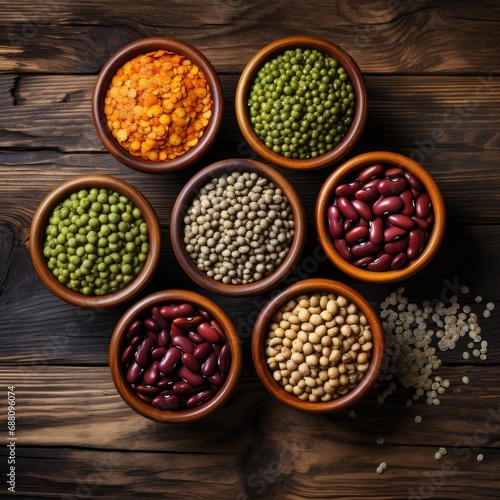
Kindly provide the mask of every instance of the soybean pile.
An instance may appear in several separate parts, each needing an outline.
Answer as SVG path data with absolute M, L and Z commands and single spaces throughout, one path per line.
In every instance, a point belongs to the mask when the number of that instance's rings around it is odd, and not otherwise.
M 105 188 L 82 189 L 73 193 L 53 210 L 46 229 L 43 253 L 54 276 L 69 289 L 90 296 L 100 296 L 118 291 L 133 281 L 140 272 L 148 256 L 149 244 L 148 228 L 141 212 L 127 197 L 113 190 Z

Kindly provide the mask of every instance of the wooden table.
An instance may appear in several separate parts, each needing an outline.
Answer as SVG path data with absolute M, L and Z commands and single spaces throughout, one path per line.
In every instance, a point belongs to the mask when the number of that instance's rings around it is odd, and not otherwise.
M 15 458 L 15 498 L 134 498 L 196 499 L 403 498 L 480 499 L 500 496 L 499 312 L 495 309 L 488 320 L 481 316 L 487 302 L 499 300 L 500 215 L 498 29 L 500 6 L 495 0 L 445 2 L 382 0 L 355 2 L 244 1 L 170 2 L 18 0 L 0 5 L 0 291 L 1 469 L 0 497 L 7 498 L 9 458 Z M 271 294 L 245 299 L 208 295 L 225 307 L 239 328 L 244 351 L 244 368 L 236 395 L 216 414 L 196 424 L 162 425 L 139 416 L 122 401 L 111 382 L 107 358 L 110 335 L 125 306 L 103 311 L 72 307 L 51 294 L 38 280 L 29 258 L 29 225 L 37 206 L 51 187 L 80 174 L 105 173 L 125 179 L 141 190 L 159 214 L 164 238 L 160 269 L 145 293 L 173 287 L 201 290 L 186 278 L 173 256 L 168 235 L 170 211 L 182 184 L 200 168 L 219 159 L 252 156 L 237 127 L 233 99 L 239 74 L 253 53 L 272 40 L 294 34 L 316 35 L 340 44 L 353 56 L 364 73 L 369 93 L 369 120 L 361 140 L 350 156 L 373 150 L 389 150 L 412 156 L 427 168 L 442 189 L 448 210 L 447 234 L 439 254 L 423 272 L 402 284 L 410 301 L 449 299 L 457 290 L 459 302 L 477 311 L 483 339 L 489 342 L 487 360 L 462 358 L 463 347 L 438 354 L 444 363 L 435 374 L 452 381 L 439 406 L 429 406 L 421 399 L 410 407 L 404 405 L 412 392 L 400 387 L 380 405 L 378 388 L 351 410 L 324 416 L 299 413 L 273 400 L 256 377 L 250 357 L 250 333 L 255 316 Z M 90 101 L 96 75 L 109 56 L 131 40 L 154 35 L 177 37 L 194 45 L 212 61 L 222 81 L 227 106 L 222 131 L 213 150 L 202 161 L 183 172 L 161 175 L 139 173 L 119 164 L 104 149 L 93 128 Z M 308 244 L 300 263 L 286 282 L 316 276 L 342 280 L 362 292 L 377 307 L 399 285 L 379 286 L 351 281 L 318 254 L 313 221 L 314 198 L 334 166 L 312 173 L 285 172 L 304 201 L 308 223 Z M 8 389 L 15 385 L 15 450 L 8 448 Z M 440 445 L 449 452 L 440 462 L 433 457 Z M 375 473 L 380 462 L 388 463 L 384 474 Z M 470 294 L 459 293 L 464 284 L 470 288 Z

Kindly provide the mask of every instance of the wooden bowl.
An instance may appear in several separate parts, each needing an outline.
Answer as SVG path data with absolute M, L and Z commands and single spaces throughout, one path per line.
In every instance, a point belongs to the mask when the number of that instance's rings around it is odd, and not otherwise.
M 185 168 L 203 157 L 211 147 L 215 141 L 221 125 L 223 113 L 223 99 L 220 81 L 216 72 L 206 57 L 194 47 L 183 41 L 166 37 L 152 37 L 137 40 L 125 46 L 116 52 L 105 64 L 98 75 L 93 92 L 92 101 L 93 120 L 97 133 L 107 150 L 120 162 L 129 167 L 143 172 L 156 173 L 172 172 Z M 125 148 L 121 146 L 109 130 L 107 124 L 107 119 L 104 112 L 104 102 L 106 93 L 113 77 L 119 68 L 136 56 L 158 50 L 164 50 L 183 55 L 197 65 L 204 73 L 210 87 L 213 101 L 212 115 L 203 135 L 197 144 L 182 155 L 170 160 L 162 161 L 152 161 L 130 154 Z
M 33 217 L 30 229 L 30 252 L 33 264 L 38 275 L 43 283 L 49 290 L 60 298 L 71 304 L 82 307 L 92 307 L 99 308 L 116 306 L 129 300 L 142 291 L 152 278 L 159 262 L 161 243 L 161 231 L 158 219 L 152 207 L 143 195 L 132 186 L 123 180 L 107 175 L 86 175 L 73 178 L 61 184 L 52 190 L 43 200 L 37 209 Z M 149 250 L 147 259 L 144 263 L 141 271 L 132 282 L 120 290 L 109 294 L 98 296 L 88 296 L 70 289 L 60 282 L 52 273 L 43 254 L 45 230 L 52 212 L 57 205 L 76 191 L 90 188 L 105 188 L 112 189 L 128 197 L 141 212 L 148 227 L 149 237 Z
M 228 400 L 238 384 L 242 366 L 242 349 L 237 330 L 228 315 L 214 302 L 206 297 L 194 292 L 186 290 L 171 289 L 154 293 L 141 299 L 126 311 L 117 323 L 111 338 L 109 350 L 109 362 L 112 379 L 118 392 L 125 402 L 134 410 L 143 416 L 159 422 L 170 423 L 192 422 L 216 411 Z M 141 400 L 132 389 L 126 379 L 121 359 L 124 342 L 131 324 L 156 306 L 160 307 L 172 303 L 189 303 L 206 311 L 218 322 L 224 332 L 231 351 L 231 364 L 225 381 L 217 393 L 208 401 L 194 408 L 181 410 L 163 410 L 154 407 L 150 404 Z
M 313 413 L 330 413 L 344 409 L 354 404 L 367 394 L 376 381 L 381 369 L 384 356 L 385 342 L 380 320 L 368 301 L 356 291 L 345 284 L 335 281 L 315 278 L 296 282 L 285 289 L 272 298 L 262 309 L 254 325 L 251 342 L 252 357 L 258 376 L 268 391 L 281 402 L 295 409 Z M 268 327 L 276 311 L 290 300 L 302 294 L 311 294 L 317 292 L 325 292 L 343 296 L 356 305 L 365 316 L 372 332 L 372 355 L 369 367 L 363 379 L 351 391 L 337 399 L 325 402 L 303 401 L 293 394 L 286 391 L 282 385 L 275 380 L 266 362 L 265 345 Z
M 367 93 L 365 83 L 361 72 L 355 61 L 342 48 L 331 42 L 314 36 L 292 36 L 276 40 L 259 50 L 250 60 L 244 69 L 239 79 L 236 92 L 235 101 L 236 116 L 241 132 L 251 148 L 265 160 L 279 167 L 295 170 L 311 170 L 323 168 L 332 165 L 343 157 L 352 149 L 359 139 L 364 129 L 367 117 Z M 299 159 L 287 158 L 269 149 L 255 132 L 249 119 L 248 98 L 252 85 L 259 70 L 267 61 L 289 49 L 306 48 L 316 49 L 335 58 L 346 71 L 349 76 L 355 92 L 356 104 L 353 120 L 346 134 L 336 147 L 324 154 L 313 158 Z
M 418 272 L 430 262 L 437 252 L 445 235 L 446 217 L 446 211 L 442 195 L 437 185 L 431 176 L 420 164 L 405 156 L 393 152 L 377 151 L 359 155 L 347 161 L 339 167 L 327 178 L 318 195 L 315 210 L 315 219 L 318 238 L 321 245 L 329 259 L 336 267 L 349 276 L 363 281 L 377 283 L 392 283 L 408 278 Z M 327 210 L 332 201 L 336 187 L 346 179 L 365 167 L 376 164 L 380 164 L 396 167 L 400 167 L 414 175 L 420 182 L 429 194 L 434 214 L 434 223 L 426 245 L 419 257 L 399 269 L 382 271 L 371 271 L 353 265 L 342 257 L 334 246 L 328 228 Z
M 260 294 L 271 289 L 280 283 L 293 269 L 301 255 L 305 242 L 306 224 L 303 206 L 292 185 L 281 174 L 271 167 L 257 161 L 248 159 L 236 158 L 217 162 L 206 167 L 193 176 L 185 185 L 179 194 L 173 208 L 170 227 L 171 241 L 176 258 L 185 272 L 192 280 L 205 289 L 217 294 L 240 297 Z M 276 187 L 280 188 L 287 198 L 292 211 L 295 225 L 294 237 L 288 254 L 280 265 L 270 274 L 255 282 L 246 284 L 226 284 L 211 278 L 203 271 L 197 268 L 187 251 L 183 240 L 184 228 L 184 217 L 187 209 L 190 205 L 194 193 L 203 186 L 219 175 L 235 172 L 254 172 L 272 181 Z

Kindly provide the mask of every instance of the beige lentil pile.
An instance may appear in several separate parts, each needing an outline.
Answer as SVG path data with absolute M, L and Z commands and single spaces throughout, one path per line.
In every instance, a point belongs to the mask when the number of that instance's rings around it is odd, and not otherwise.
M 311 295 L 303 294 L 285 303 L 274 315 L 268 327 L 265 352 L 269 368 L 273 374 L 273 378 L 283 386 L 287 392 L 296 395 L 299 399 L 314 402 L 334 400 L 347 393 L 357 386 L 368 370 L 373 350 L 372 333 L 366 318 L 356 305 L 343 296 L 330 293 L 316 293 Z
M 184 242 L 188 253 L 199 269 L 215 280 L 223 283 L 236 285 L 256 282 L 273 272 L 285 259 L 290 249 L 294 235 L 294 223 L 293 212 L 285 195 L 272 181 L 253 172 L 232 172 L 213 179 L 199 190 L 187 210 L 184 219 Z

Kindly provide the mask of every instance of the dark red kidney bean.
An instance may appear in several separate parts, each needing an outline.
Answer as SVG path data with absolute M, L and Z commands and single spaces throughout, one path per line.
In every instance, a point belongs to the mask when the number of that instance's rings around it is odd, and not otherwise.
M 394 270 L 400 269 L 401 268 L 406 264 L 407 260 L 407 256 L 405 252 L 402 252 L 393 257 L 391 264 L 391 268 Z
M 430 197 L 428 193 L 424 192 L 416 199 L 415 204 L 415 209 L 417 217 L 424 219 L 426 219 L 430 213 L 431 209 L 431 202 Z
M 391 264 L 393 257 L 392 255 L 386 253 L 377 258 L 367 265 L 367 269 L 370 271 L 374 271 L 379 272 L 388 269 Z
M 158 325 L 161 329 L 168 329 L 169 327 L 169 321 L 161 315 L 160 308 L 158 307 L 152 307 L 151 312 L 152 316 Z
M 414 215 L 415 211 L 413 194 L 410 189 L 407 189 L 399 195 L 400 198 L 403 202 L 403 209 L 401 210 L 401 214 L 405 215 L 410 217 Z
M 425 231 L 426 230 L 428 229 L 430 225 L 427 220 L 428 219 L 422 219 L 418 217 L 414 216 L 412 219 L 418 227 L 419 228 Z
M 139 378 L 144 368 L 134 361 L 132 361 L 132 362 L 129 366 L 126 375 L 126 380 L 131 384 L 136 383 Z
M 364 184 L 364 189 L 372 188 L 373 187 L 377 189 L 377 193 L 378 191 L 378 185 L 381 179 L 375 178 Z
M 349 231 L 353 226 L 354 228 L 354 222 L 349 219 L 346 218 L 343 223 L 343 231 L 345 232 Z
M 136 393 L 137 397 L 138 397 L 143 401 L 148 404 L 152 404 L 152 399 L 151 397 L 141 393 L 137 392 Z
M 402 168 L 398 167 L 392 167 L 388 169 L 387 169 L 384 174 L 385 176 L 390 178 L 393 177 L 397 177 L 402 176 L 404 172 Z
M 182 380 L 181 380 L 174 383 L 171 390 L 175 394 L 187 394 L 193 391 L 193 386 L 192 386 L 188 383 Z
M 393 227 L 388 227 L 384 232 L 384 240 L 386 243 L 390 242 L 407 235 L 407 230 L 404 229 L 396 226 L 391 226 Z
M 134 346 L 132 347 L 137 347 L 144 339 L 145 338 L 143 334 L 139 334 L 131 339 L 129 345 Z
M 163 396 L 159 395 L 154 398 L 151 403 L 153 407 L 164 410 L 175 410 L 179 409 L 181 401 L 178 395 L 172 394 Z
M 142 333 L 143 328 L 143 324 L 141 320 L 135 320 L 130 326 L 128 330 L 127 337 L 132 338 L 136 336 L 141 333 Z
M 222 384 L 224 380 L 224 376 L 222 374 L 219 370 L 216 370 L 211 376 L 207 377 L 207 380 L 212 384 L 218 387 L 220 387 Z
M 365 187 L 355 192 L 354 198 L 369 204 L 373 202 L 379 198 L 380 194 L 376 186 L 369 187 Z
M 408 183 L 405 178 L 400 177 L 398 178 L 388 178 L 381 180 L 378 186 L 378 190 L 381 194 L 385 196 L 398 195 L 407 189 Z
M 224 376 L 228 374 L 231 363 L 231 351 L 230 347 L 228 343 L 227 343 L 222 346 L 219 354 L 218 361 L 218 366 L 219 370 Z
M 161 347 L 168 347 L 170 343 L 170 333 L 167 329 L 162 329 L 158 334 L 158 345 Z
M 361 240 L 365 240 L 368 238 L 369 230 L 366 226 L 357 225 L 346 233 L 345 239 L 348 244 L 351 245 L 360 241 Z
M 198 315 L 199 316 L 187 317 L 181 317 L 173 319 L 172 324 L 179 328 L 186 329 L 196 329 L 196 327 L 204 321 L 205 321 L 202 316 Z
M 215 344 L 212 344 L 213 351 L 216 353 L 217 357 L 220 357 L 220 354 L 222 346 L 223 345 L 219 344 L 213 343 Z
M 122 354 L 121 359 L 122 364 L 127 365 L 134 359 L 135 350 L 135 346 L 129 345 L 123 350 Z
M 411 173 L 405 170 L 404 175 L 411 187 L 418 191 L 422 191 L 422 187 L 420 181 Z
M 141 367 L 146 368 L 149 366 L 151 351 L 155 347 L 155 343 L 150 337 L 146 337 L 136 350 L 134 358 L 136 363 L 140 365 Z
M 434 222 L 434 215 L 431 211 L 431 214 L 426 218 L 428 219 L 426 219 L 430 226 L 432 226 Z
M 200 372 L 200 364 L 198 360 L 193 354 L 189 353 L 183 353 L 181 359 L 182 364 L 188 368 L 190 370 L 195 373 Z
M 156 347 L 151 353 L 151 358 L 154 360 L 160 360 L 163 358 L 167 351 L 167 348 L 163 347 Z
M 182 354 L 181 350 L 175 347 L 170 347 L 160 362 L 159 367 L 160 372 L 167 374 L 171 373 L 174 369 L 181 358 Z
M 353 206 L 350 200 L 345 197 L 341 197 L 337 199 L 337 205 L 339 209 L 345 217 L 349 219 L 353 222 L 357 222 L 359 220 L 359 216 L 357 211 Z
M 193 331 L 188 331 L 186 334 L 187 338 L 192 342 L 196 344 L 204 343 L 205 341 L 199 334 Z
M 193 372 L 183 365 L 180 365 L 177 371 L 178 376 L 185 381 L 194 387 L 202 385 L 204 381 L 204 377 L 202 375 Z
M 384 246 L 384 251 L 389 254 L 394 255 L 407 250 L 408 246 L 409 238 L 405 237 L 398 240 L 388 243 L 387 242 Z
M 369 233 L 369 241 L 374 245 L 378 245 L 382 244 L 384 236 L 384 222 L 382 218 L 377 217 L 370 222 Z
M 211 314 L 208 311 L 198 308 L 198 312 L 205 320 L 210 321 L 212 318 Z
M 162 374 L 160 370 L 160 377 L 156 385 L 158 388 L 163 389 L 161 388 L 171 387 L 176 380 L 177 382 L 179 378 L 177 376 L 167 377 L 162 377 Z
M 160 331 L 160 327 L 159 326 L 153 318 L 147 318 L 145 319 L 144 319 L 143 323 L 147 330 L 157 333 Z
M 361 218 L 367 221 L 371 221 L 374 217 L 372 211 L 368 205 L 364 202 L 360 200 L 354 199 L 351 203 Z
M 375 245 L 369 241 L 368 242 L 357 244 L 352 246 L 350 250 L 354 258 L 357 259 L 367 256 L 372 255 L 377 252 L 381 248 L 377 245 Z
M 151 386 L 155 385 L 158 379 L 159 375 L 159 361 L 153 361 L 149 368 L 145 371 L 143 375 L 143 379 L 144 383 Z
M 207 322 L 205 322 L 200 324 L 197 328 L 197 333 L 203 337 L 207 342 L 214 343 L 220 342 L 221 336 L 217 330 Z
M 361 188 L 361 183 L 357 180 L 350 183 L 348 183 L 340 184 L 335 190 L 335 195 L 338 197 L 346 197 L 350 198 L 353 197 L 355 192 Z
M 424 232 L 419 228 L 413 230 L 409 233 L 408 240 L 409 241 L 408 245 L 407 256 L 409 260 L 413 260 L 419 256 L 422 250 L 424 244 L 425 238 Z
M 170 335 L 171 333 L 171 341 L 173 336 L 182 336 L 184 335 L 184 331 L 183 329 L 178 327 L 172 323 L 171 328 Z
M 223 329 L 215 319 L 212 319 L 209 323 L 211 327 L 213 327 L 221 336 L 221 340 L 224 335 Z
M 391 214 L 398 213 L 403 207 L 403 202 L 399 197 L 395 196 L 389 196 L 381 198 L 375 202 L 372 206 L 372 210 L 374 215 L 379 216 L 386 214 Z
M 186 303 L 182 303 L 184 304 L 170 305 L 164 306 L 160 309 L 160 313 L 164 318 L 168 319 L 172 319 L 180 317 L 189 317 L 194 316 L 195 310 L 192 304 Z
M 353 264 L 354 266 L 358 267 L 362 267 L 366 266 L 375 259 L 374 258 L 373 256 L 366 256 L 364 257 L 363 257 L 354 261 Z
M 365 168 L 358 174 L 358 178 L 361 182 L 365 183 L 371 180 L 372 178 L 377 177 L 384 173 L 384 166 L 381 164 L 376 164 Z
M 333 243 L 336 250 L 343 259 L 349 262 L 353 261 L 353 257 L 349 249 L 347 242 L 343 239 L 335 239 Z
M 205 342 L 196 346 L 193 352 L 193 354 L 197 359 L 201 360 L 206 358 L 213 350 L 212 346 L 210 342 Z
M 412 230 L 415 226 L 415 224 L 411 217 L 404 215 L 400 213 L 401 214 L 392 214 L 387 217 L 388 221 L 395 226 L 408 230 Z
M 158 333 L 154 332 L 150 330 L 146 330 L 146 337 L 151 339 L 156 344 L 158 344 Z
M 207 389 L 191 396 L 187 398 L 185 403 L 187 408 L 193 408 L 207 401 L 212 398 L 213 394 L 212 390 Z
M 203 376 L 208 377 L 212 375 L 217 367 L 218 363 L 218 358 L 214 351 L 213 353 L 208 356 L 201 366 L 200 371 Z
M 332 238 L 339 238 L 342 236 L 343 230 L 341 218 L 341 213 L 338 207 L 334 205 L 330 205 L 327 211 L 328 227 L 329 233 Z
M 183 353 L 190 353 L 192 354 L 194 350 L 194 346 L 192 342 L 186 337 L 182 335 L 172 335 L 172 340 L 171 338 L 172 345 L 177 347 L 180 348 Z
M 134 390 L 139 393 L 143 394 L 150 397 L 159 394 L 161 389 L 156 386 L 151 386 L 144 384 L 138 384 L 133 386 Z

